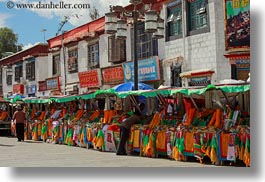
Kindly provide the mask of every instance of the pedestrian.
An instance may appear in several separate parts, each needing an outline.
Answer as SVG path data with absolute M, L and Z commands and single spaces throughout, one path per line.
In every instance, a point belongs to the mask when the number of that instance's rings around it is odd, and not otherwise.
M 145 104 L 143 103 L 142 102 L 139 106 L 140 110 L 136 109 L 132 115 L 133 116 L 131 116 L 123 121 L 120 126 L 120 141 L 118 147 L 118 151 L 117 149 L 116 155 L 127 155 L 125 147 L 127 141 L 129 137 L 129 135 L 130 129 L 133 124 L 137 124 L 140 123 L 143 114 L 142 113 L 145 107 Z
M 25 112 L 22 111 L 22 107 L 21 105 L 17 105 L 16 109 L 18 110 L 14 113 L 13 118 L 14 122 L 15 120 L 16 126 L 16 132 L 18 140 L 18 142 L 24 141 L 24 125 L 26 121 L 26 116 Z

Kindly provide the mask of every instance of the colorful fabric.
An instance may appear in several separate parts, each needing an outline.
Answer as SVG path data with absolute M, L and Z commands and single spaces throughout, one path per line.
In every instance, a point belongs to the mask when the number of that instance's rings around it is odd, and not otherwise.
M 167 155 L 167 145 L 166 136 L 166 132 L 164 131 L 158 131 L 156 137 L 156 150 L 157 154 L 162 155 Z

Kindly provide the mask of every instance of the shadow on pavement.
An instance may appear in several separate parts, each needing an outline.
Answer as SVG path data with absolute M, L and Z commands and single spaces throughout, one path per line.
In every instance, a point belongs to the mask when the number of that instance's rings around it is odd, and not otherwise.
M 16 145 L 10 145 L 0 144 L 0 148 L 1 146 L 6 147 L 14 147 Z

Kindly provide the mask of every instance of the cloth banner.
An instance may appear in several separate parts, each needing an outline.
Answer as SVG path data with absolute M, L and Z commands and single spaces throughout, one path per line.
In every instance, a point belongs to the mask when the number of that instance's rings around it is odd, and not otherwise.
M 106 130 L 104 133 L 105 149 L 105 151 L 110 152 L 116 152 L 116 147 L 114 139 L 113 131 L 109 130 Z

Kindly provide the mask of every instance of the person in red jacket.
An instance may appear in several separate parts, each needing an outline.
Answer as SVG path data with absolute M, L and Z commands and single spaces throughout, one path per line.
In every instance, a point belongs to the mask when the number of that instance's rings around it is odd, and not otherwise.
M 21 105 L 17 105 L 17 111 L 14 113 L 13 118 L 13 119 L 16 123 L 16 132 L 18 140 L 18 142 L 24 141 L 24 125 L 26 122 L 26 116 L 25 112 L 22 111 L 22 109 Z

